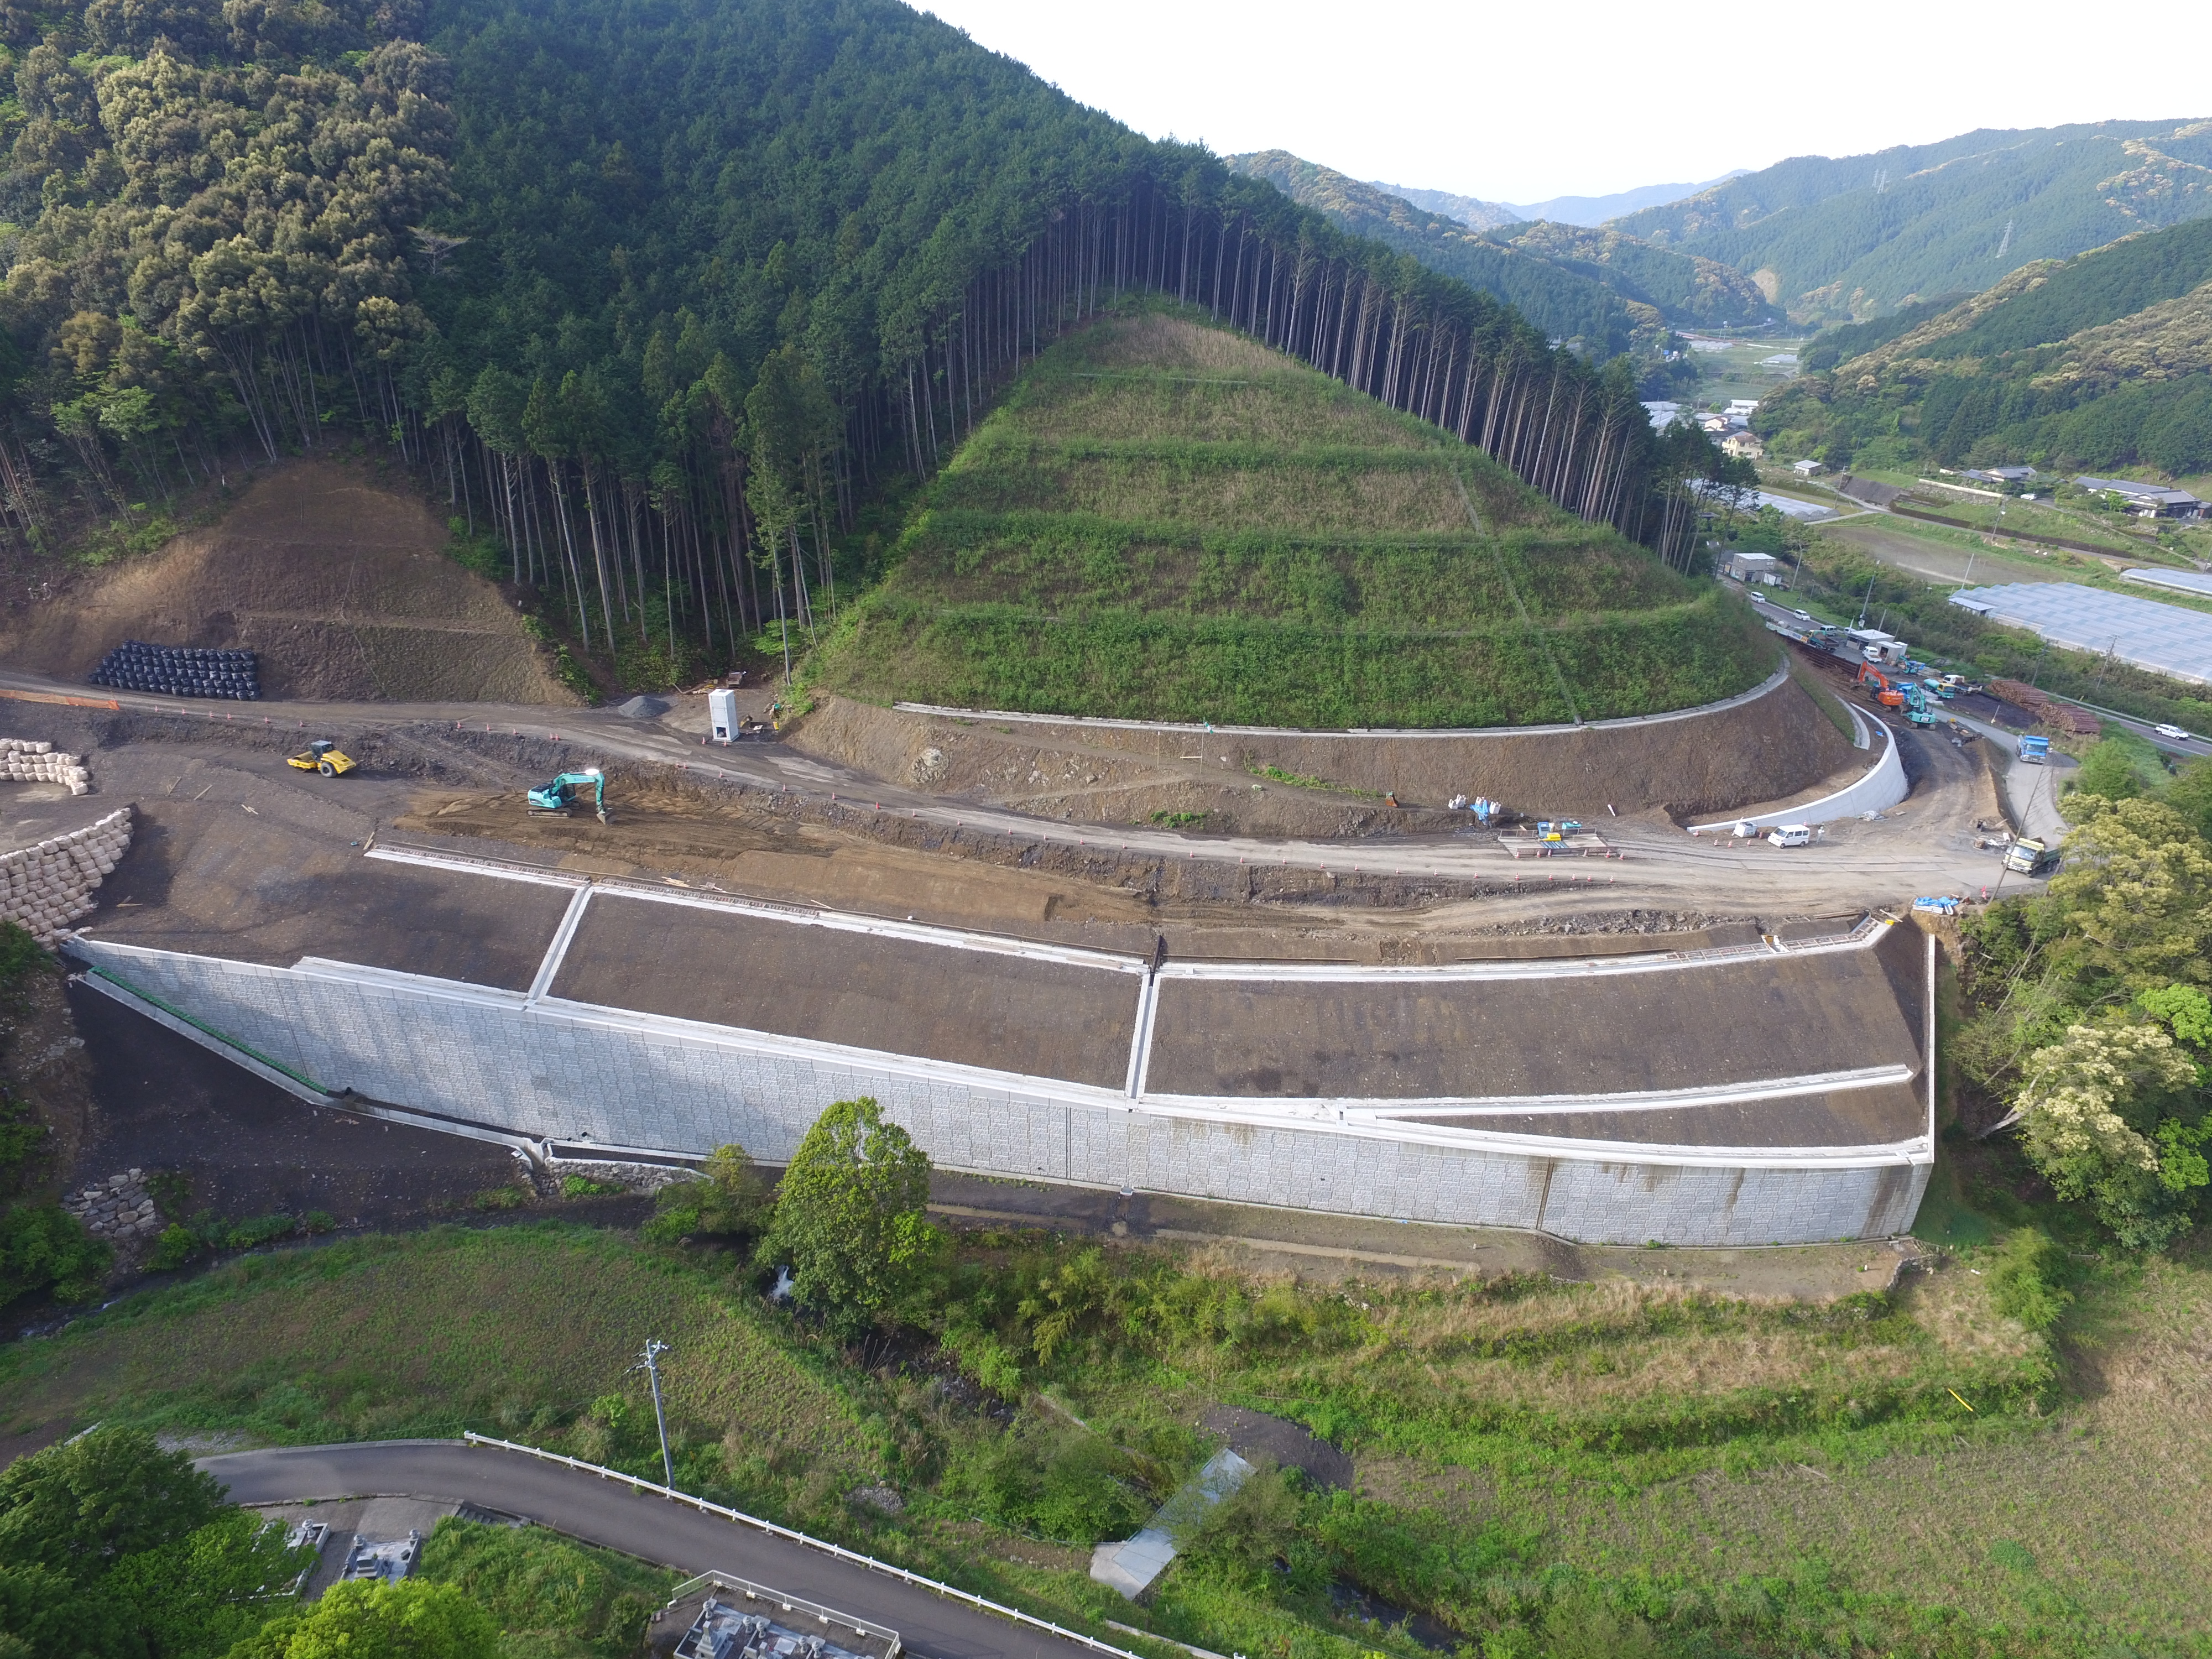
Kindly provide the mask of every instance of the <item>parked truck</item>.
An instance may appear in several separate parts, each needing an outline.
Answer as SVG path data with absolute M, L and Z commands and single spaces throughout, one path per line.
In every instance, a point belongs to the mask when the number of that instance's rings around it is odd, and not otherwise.
M 1897 665 L 1905 662 L 1911 651 L 1909 644 L 1880 629 L 1856 628 L 1846 631 L 1846 637 L 1865 662 L 1880 665 Z
M 2047 762 L 2050 750 L 2050 739 L 2045 736 L 2033 734 L 2021 734 L 2017 740 L 2017 757 L 2023 762 L 2043 763 Z
M 2003 866 L 2009 872 L 2032 876 L 2041 872 L 2055 861 L 2055 856 L 2046 843 L 2039 839 L 2016 838 L 2005 852 Z

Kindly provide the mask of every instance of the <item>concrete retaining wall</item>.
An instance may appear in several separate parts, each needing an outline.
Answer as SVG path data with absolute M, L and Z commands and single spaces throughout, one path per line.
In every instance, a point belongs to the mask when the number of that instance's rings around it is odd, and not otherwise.
M 1335 830 L 1268 816 L 1284 810 L 1249 794 L 1255 780 L 1315 779 L 1330 788 L 1290 792 L 1333 813 L 1390 793 L 1409 805 L 1441 808 L 1453 794 L 1486 795 L 1534 814 L 1598 817 L 1655 808 L 1703 815 L 1777 799 L 1817 785 L 1853 761 L 1851 746 L 1784 666 L 1754 690 L 1704 708 L 1583 725 L 1458 731 L 1297 732 L 1256 727 L 1202 727 L 1012 714 L 971 714 L 902 704 L 890 710 L 830 697 L 788 737 L 792 745 L 903 786 L 1102 823 L 1124 824 L 1161 808 L 1215 811 L 1250 834 L 1328 834 Z
M 1855 722 L 1871 724 L 1883 747 L 1879 759 L 1857 780 L 1839 791 L 1808 803 L 1694 826 L 1691 834 L 1725 832 L 1736 823 L 1747 821 L 1762 830 L 1786 823 L 1815 825 L 1887 810 L 1905 799 L 1910 786 L 1903 768 L 1895 735 L 1885 722 L 1866 722 L 1856 709 L 1850 710 Z
M 1329 1102 L 1287 1100 L 1188 1107 L 1125 1094 L 311 959 L 278 969 L 79 938 L 70 949 L 104 974 L 309 1077 L 322 1086 L 534 1138 L 696 1154 L 732 1139 L 768 1162 L 786 1160 L 818 1112 L 833 1100 L 871 1094 L 946 1169 L 1263 1205 L 1451 1224 L 1522 1226 L 1590 1243 L 1754 1246 L 1890 1234 L 1911 1224 L 1932 1164 L 1932 1138 L 1893 1147 L 1760 1152 L 1576 1143 L 1380 1121 Z

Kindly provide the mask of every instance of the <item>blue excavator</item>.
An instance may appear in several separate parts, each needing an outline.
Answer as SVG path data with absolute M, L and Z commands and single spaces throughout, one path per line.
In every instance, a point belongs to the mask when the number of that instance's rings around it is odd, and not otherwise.
M 527 791 L 527 810 L 532 816 L 568 815 L 583 805 L 587 793 L 599 823 L 611 823 L 611 815 L 605 799 L 603 774 L 594 767 L 583 771 L 561 774 L 550 782 Z

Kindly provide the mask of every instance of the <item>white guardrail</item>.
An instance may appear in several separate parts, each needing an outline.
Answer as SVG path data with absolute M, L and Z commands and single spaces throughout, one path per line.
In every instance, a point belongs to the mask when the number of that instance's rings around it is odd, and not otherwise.
M 919 1573 L 646 1479 L 535 1447 L 467 1431 L 464 1437 L 466 1444 L 515 1452 L 632 1487 L 823 1553 L 836 1559 L 1039 1630 L 1118 1659 L 1141 1659 L 1145 1656 Z M 739 1589 L 750 1588 L 744 1581 L 710 1572 L 693 1581 L 694 1587 L 716 1577 Z M 836 1613 L 836 1621 L 866 1629 L 866 1621 Z M 799 1599 L 763 1589 L 760 1593 L 800 1606 Z M 1182 1646 L 1162 1638 L 1152 1638 L 1166 1645 Z

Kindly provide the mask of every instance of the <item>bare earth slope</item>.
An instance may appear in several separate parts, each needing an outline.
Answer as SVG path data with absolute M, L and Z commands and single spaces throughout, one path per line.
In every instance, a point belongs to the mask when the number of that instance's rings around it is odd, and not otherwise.
M 443 556 L 447 531 L 423 502 L 337 463 L 300 460 L 261 477 L 214 527 L 181 534 L 155 555 L 87 575 L 0 634 L 0 658 L 21 668 L 76 679 L 88 675 L 108 650 L 128 638 L 180 645 L 251 647 L 260 653 L 264 695 L 277 697 L 482 701 L 536 705 L 574 702 L 550 673 L 517 613 L 493 586 Z

